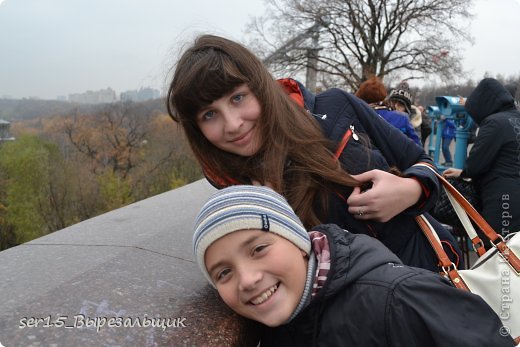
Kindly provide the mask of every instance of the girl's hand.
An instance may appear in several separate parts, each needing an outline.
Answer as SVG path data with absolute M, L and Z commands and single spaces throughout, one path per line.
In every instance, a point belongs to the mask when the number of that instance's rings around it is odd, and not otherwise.
M 357 175 L 351 175 L 360 182 L 372 182 L 372 186 L 369 190 L 363 191 L 356 186 L 347 200 L 349 206 L 348 210 L 355 218 L 363 220 L 375 220 L 381 222 L 386 222 L 416 203 L 417 203 L 422 194 L 422 190 L 419 182 L 412 178 L 403 178 L 381 170 L 373 170 Z
M 462 169 L 450 168 L 444 171 L 442 175 L 445 177 L 458 177 L 461 175 L 462 171 Z

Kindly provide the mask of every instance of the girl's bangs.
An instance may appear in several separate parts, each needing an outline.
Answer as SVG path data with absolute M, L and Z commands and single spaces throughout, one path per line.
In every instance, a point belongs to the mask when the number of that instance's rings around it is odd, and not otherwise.
M 190 75 L 190 80 L 183 84 L 186 88 L 180 88 L 174 95 L 176 108 L 184 117 L 188 116 L 193 119 L 200 110 L 223 96 L 233 91 L 236 87 L 250 81 L 241 72 L 236 65 L 232 63 L 229 57 L 221 52 L 214 52 L 219 54 L 206 55 L 205 59 L 199 60 L 192 68 Z

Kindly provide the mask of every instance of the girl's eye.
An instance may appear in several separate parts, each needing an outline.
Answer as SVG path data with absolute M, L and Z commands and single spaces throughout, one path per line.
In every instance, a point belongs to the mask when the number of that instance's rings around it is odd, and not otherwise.
M 244 95 L 242 94 L 236 94 L 238 95 L 234 95 L 232 98 L 233 102 L 237 103 L 241 101 L 244 97 Z
M 208 111 L 204 113 L 201 116 L 201 120 L 204 121 L 212 119 L 215 115 L 215 112 L 213 111 Z

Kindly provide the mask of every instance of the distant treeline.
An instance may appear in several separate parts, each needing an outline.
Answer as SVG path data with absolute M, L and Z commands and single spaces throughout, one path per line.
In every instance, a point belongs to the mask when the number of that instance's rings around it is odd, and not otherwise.
M 462 84 L 448 84 L 441 86 L 425 86 L 421 89 L 417 88 L 411 88 L 415 91 L 416 102 L 424 106 L 436 105 L 435 97 L 440 96 L 459 96 L 468 97 L 470 93 L 474 90 L 480 80 L 469 80 Z M 515 76 L 505 77 L 498 75 L 500 76 L 485 76 L 495 78 L 505 85 L 511 84 L 517 86 L 520 90 L 520 76 Z M 515 99 L 518 100 L 520 91 L 518 89 Z
M 93 113 L 97 112 L 105 106 L 103 105 L 90 105 L 80 104 L 63 101 L 30 99 L 0 99 L 0 119 L 4 119 L 9 121 L 18 120 L 27 120 L 37 118 L 69 114 L 75 110 L 84 113 Z M 410 82 L 411 88 L 415 95 L 416 103 L 420 104 L 424 106 L 435 105 L 435 97 L 444 95 L 461 96 L 467 97 L 476 86 L 480 80 L 467 80 L 466 82 L 457 84 L 453 83 L 440 85 L 427 85 L 421 88 L 413 87 L 413 81 Z M 140 108 L 144 108 L 149 112 L 157 112 L 166 113 L 165 100 L 161 98 L 138 103 Z M 520 76 L 513 76 L 505 77 L 500 75 L 498 76 L 490 76 L 498 79 L 502 84 L 511 84 L 520 85 Z M 517 100 L 520 99 L 517 95 Z
M 17 140 L 0 143 L 0 250 L 28 241 L 106 212 L 189 183 L 203 177 L 198 164 L 194 159 L 181 129 L 165 112 L 164 100 L 153 100 L 145 102 L 121 102 L 102 105 L 80 106 L 50 101 L 23 100 L 6 102 L 21 112 L 10 118 L 11 133 Z
M 104 104 L 81 104 L 64 101 L 31 99 L 0 99 L 0 119 L 11 121 L 16 120 L 25 120 L 37 118 L 63 115 L 67 115 L 74 110 L 78 110 L 83 113 L 94 113 L 103 108 Z M 139 102 L 140 107 L 150 110 L 158 111 L 166 113 L 166 109 L 164 99 L 156 99 L 143 102 Z M 128 103 L 132 103 L 130 100 Z

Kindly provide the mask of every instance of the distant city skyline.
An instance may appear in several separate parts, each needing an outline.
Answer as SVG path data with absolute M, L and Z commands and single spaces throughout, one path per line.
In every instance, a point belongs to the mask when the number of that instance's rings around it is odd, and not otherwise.
M 149 87 L 157 89 L 163 93 L 167 87 L 170 69 L 183 45 L 198 34 L 208 32 L 222 35 L 243 42 L 247 23 L 253 15 L 257 16 L 265 12 L 264 0 L 224 0 L 220 1 L 202 0 L 181 1 L 163 0 L 0 0 L 0 45 L 2 52 L 0 59 L 0 97 L 55 99 L 61 96 L 111 88 L 119 94 L 126 91 Z M 516 62 L 520 52 L 520 45 L 515 45 L 515 36 L 520 30 L 520 0 L 476 0 L 474 9 L 475 15 L 471 30 L 476 45 L 462 44 L 465 49 L 464 66 L 472 79 L 478 80 L 486 74 L 508 76 L 520 74 L 520 65 Z

